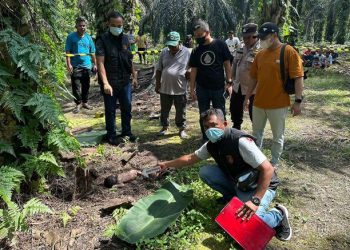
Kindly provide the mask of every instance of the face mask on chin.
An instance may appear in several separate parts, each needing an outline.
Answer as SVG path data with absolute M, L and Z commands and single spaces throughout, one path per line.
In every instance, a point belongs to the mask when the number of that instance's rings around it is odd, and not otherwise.
M 208 129 L 207 129 L 205 133 L 208 138 L 212 143 L 216 143 L 217 141 L 221 139 L 224 134 L 224 130 L 217 128 L 210 128 Z
M 270 48 L 273 44 L 274 43 L 274 39 L 275 38 L 271 37 L 264 40 L 261 40 L 260 42 L 260 46 L 262 49 L 266 49 Z
M 111 34 L 115 36 L 119 36 L 123 31 L 123 27 L 111 27 L 109 28 L 111 33 Z

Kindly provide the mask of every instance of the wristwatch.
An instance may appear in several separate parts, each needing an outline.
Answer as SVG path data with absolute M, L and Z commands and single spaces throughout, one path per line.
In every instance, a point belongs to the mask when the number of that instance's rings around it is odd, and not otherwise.
M 254 205 L 259 206 L 261 202 L 260 198 L 253 196 L 252 196 L 251 200 Z
M 303 98 L 295 98 L 295 103 L 302 103 Z

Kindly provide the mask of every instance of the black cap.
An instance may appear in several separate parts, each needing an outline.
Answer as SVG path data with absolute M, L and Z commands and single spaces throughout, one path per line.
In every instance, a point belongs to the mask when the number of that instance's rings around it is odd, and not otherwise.
M 247 23 L 249 24 L 245 24 L 242 28 L 242 33 L 243 35 L 248 34 L 254 33 L 252 34 L 257 34 L 257 31 L 258 25 L 254 23 Z
M 270 22 L 267 22 L 260 26 L 258 33 L 258 37 L 261 39 L 264 39 L 267 35 L 271 34 L 276 33 L 278 34 L 279 30 L 278 26 L 274 23 Z

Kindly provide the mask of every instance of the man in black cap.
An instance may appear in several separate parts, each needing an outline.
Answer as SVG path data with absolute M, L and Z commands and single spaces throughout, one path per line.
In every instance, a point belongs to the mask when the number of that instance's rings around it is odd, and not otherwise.
M 253 23 L 248 23 L 242 27 L 242 32 L 244 44 L 241 48 L 237 49 L 235 58 L 233 62 L 232 73 L 232 78 L 234 83 L 233 90 L 230 102 L 230 109 L 233 128 L 240 130 L 243 119 L 243 104 L 247 91 L 249 87 L 255 84 L 255 80 L 250 76 L 250 69 L 256 55 L 260 46 L 259 41 L 257 37 L 257 24 Z M 255 91 L 254 89 L 250 98 L 249 111 L 249 116 L 252 121 L 252 109 Z
M 192 101 L 198 100 L 199 114 L 210 108 L 210 106 L 221 109 L 225 115 L 225 99 L 223 95 L 225 92 L 230 96 L 232 91 L 231 66 L 230 61 L 231 55 L 226 43 L 218 39 L 212 39 L 208 23 L 202 20 L 198 20 L 194 26 L 194 37 L 198 46 L 193 49 L 190 57 L 189 66 L 191 67 L 190 80 L 190 92 Z M 204 130 L 202 121 L 200 117 L 200 123 L 202 134 L 202 138 L 203 142 L 208 140 Z
M 256 79 L 255 84 L 252 85 L 247 92 L 244 103 L 245 108 L 248 109 L 249 99 L 256 87 L 256 92 L 253 105 L 253 135 L 257 140 L 257 145 L 262 148 L 263 134 L 267 120 L 269 120 L 273 136 L 271 151 L 272 158 L 271 163 L 275 166 L 277 165 L 281 154 L 283 150 L 285 127 L 285 121 L 288 109 L 291 105 L 291 112 L 293 116 L 301 114 L 301 108 L 303 85 L 303 78 L 304 74 L 303 70 L 302 61 L 297 51 L 292 47 L 288 45 L 285 47 L 284 60 L 286 75 L 288 74 L 290 78 L 295 80 L 295 100 L 293 104 L 290 103 L 290 96 L 284 89 L 284 84 L 281 78 L 280 69 L 280 53 L 282 45 L 278 34 L 279 30 L 278 26 L 270 21 L 262 25 L 259 29 L 258 36 L 262 50 L 257 54 L 251 67 L 250 73 L 252 78 Z

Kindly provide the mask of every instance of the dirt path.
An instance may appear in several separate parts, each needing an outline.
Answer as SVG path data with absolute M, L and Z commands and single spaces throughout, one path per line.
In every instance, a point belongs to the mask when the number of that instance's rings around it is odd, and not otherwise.
M 350 83 L 344 77 L 320 75 L 316 73 L 307 84 L 305 110 L 303 117 L 288 118 L 286 131 L 286 146 L 281 165 L 278 170 L 281 183 L 276 201 L 284 203 L 289 208 L 294 232 L 292 240 L 285 244 L 273 238 L 267 249 L 350 249 L 350 213 L 348 207 L 350 200 Z M 182 154 L 191 152 L 199 146 L 198 111 L 194 104 L 188 107 L 188 123 L 190 138 L 182 141 L 176 134 L 177 130 L 172 128 L 173 134 L 163 138 L 157 137 L 156 132 L 160 129 L 158 121 L 150 118 L 155 116 L 159 110 L 159 96 L 146 92 L 141 95 L 136 94 L 133 109 L 133 130 L 140 138 L 140 143 L 114 147 L 107 144 L 82 150 L 88 168 L 96 170 L 98 177 L 92 183 L 92 189 L 80 199 L 74 197 L 75 179 L 73 175 L 77 162 L 63 162 L 68 178 L 51 180 L 50 190 L 53 195 L 41 195 L 42 201 L 54 209 L 56 214 L 49 216 L 39 216 L 31 221 L 31 230 L 27 233 L 19 233 L 17 249 L 133 249 L 134 247 L 117 240 L 112 241 L 102 234 L 109 224 L 114 223 L 110 213 L 104 214 L 100 210 L 125 201 L 127 207 L 131 201 L 136 200 L 150 193 L 160 185 L 158 181 L 149 181 L 138 177 L 132 182 L 110 189 L 105 188 L 103 184 L 105 177 L 134 169 L 141 169 L 155 164 L 158 159 L 169 159 Z M 96 129 L 104 129 L 104 118 L 95 118 L 95 114 L 103 111 L 102 101 L 96 85 L 92 88 L 92 99 L 93 111 L 84 111 L 76 116 L 70 112 L 72 104 L 68 103 L 63 106 L 72 128 L 92 127 Z M 204 243 L 217 240 L 215 235 L 207 235 L 193 245 L 191 249 L 218 249 L 217 245 Z M 268 148 L 271 143 L 271 134 L 267 127 L 264 151 L 269 156 Z M 120 161 L 136 150 L 139 152 L 125 165 Z M 243 126 L 249 133 L 251 126 L 246 116 Z M 63 223 L 64 213 L 69 214 L 71 218 L 64 227 Z M 222 249 L 228 249 L 232 241 L 227 237 Z M 81 207 L 75 214 L 74 208 Z

